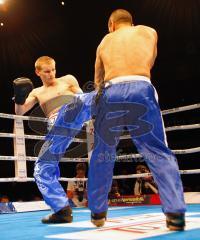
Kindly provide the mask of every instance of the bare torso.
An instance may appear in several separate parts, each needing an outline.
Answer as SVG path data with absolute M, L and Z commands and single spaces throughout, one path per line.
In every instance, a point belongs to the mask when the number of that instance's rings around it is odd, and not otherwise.
M 46 85 L 34 89 L 33 93 L 46 116 L 48 117 L 59 110 L 60 107 L 64 104 L 70 102 L 77 91 L 74 88 L 74 86 L 71 82 L 69 77 L 69 81 L 66 81 L 66 77 L 65 75 L 65 79 L 61 78 L 57 78 L 54 84 L 49 86 L 44 86 Z
M 136 75 L 140 75 L 145 76 L 150 78 L 150 71 L 154 63 L 156 57 L 157 51 L 157 35 L 155 31 L 151 28 L 144 26 L 139 25 L 134 27 L 130 26 L 123 27 L 105 36 L 100 45 L 98 53 L 100 60 L 101 64 L 97 65 L 95 71 L 97 77 L 96 81 L 103 81 L 98 78 L 98 71 L 103 71 L 97 68 L 104 68 L 104 73 L 103 80 L 106 81 L 119 76 Z

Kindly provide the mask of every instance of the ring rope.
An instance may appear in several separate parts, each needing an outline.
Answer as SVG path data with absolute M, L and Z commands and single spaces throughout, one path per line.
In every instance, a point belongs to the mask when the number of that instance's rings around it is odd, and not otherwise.
M 38 117 L 29 116 L 25 116 L 10 114 L 0 113 L 0 117 L 2 118 L 17 119 L 27 120 L 38 121 L 48 122 L 48 118 Z M 178 112 L 190 110 L 200 108 L 200 103 L 195 104 L 186 106 L 178 107 L 170 109 L 164 110 L 162 111 L 162 115 L 164 115 Z
M 88 162 L 88 158 L 63 158 L 58 162 Z M 15 161 L 19 160 L 19 156 L 0 156 L 0 160 L 4 160 Z M 26 161 L 35 161 L 39 158 L 36 157 L 26 156 Z
M 148 177 L 153 175 L 150 173 L 142 173 L 140 174 L 135 174 L 121 175 L 113 176 L 113 179 L 128 179 L 133 178 Z M 26 182 L 35 181 L 34 178 L 20 178 L 15 177 L 11 178 L 0 178 L 0 182 L 14 182 L 12 181 L 21 182 Z M 200 173 L 200 169 L 194 169 L 190 170 L 179 170 L 180 174 L 198 174 Z M 66 178 L 62 177 L 58 179 L 60 180 L 59 181 L 86 181 L 89 179 L 87 178 Z
M 196 147 L 195 148 L 183 149 L 177 150 L 173 150 L 171 151 L 175 154 L 187 154 L 200 152 L 200 147 Z
M 200 152 L 200 147 L 196 147 L 196 148 L 185 149 L 179 150 L 173 150 L 171 151 L 175 154 L 188 154 L 193 153 Z M 116 160 L 120 160 L 136 158 L 141 158 L 143 157 L 139 154 L 129 154 L 127 155 L 120 155 L 116 157 Z M 88 162 L 88 158 L 63 158 L 59 161 L 64 162 Z M 15 161 L 19 159 L 19 156 L 0 156 L 0 160 L 8 160 Z M 36 161 L 37 159 L 37 157 L 26 156 L 26 160 L 29 161 Z
M 166 127 L 165 130 L 166 131 L 183 130 L 187 130 L 200 128 L 200 124 L 193 124 L 189 125 L 184 125 L 176 126 Z
M 196 148 L 185 149 L 179 150 L 173 150 L 171 151 L 175 154 L 188 154 L 193 153 L 200 152 L 200 147 L 196 147 Z M 115 158 L 119 160 L 123 159 L 136 158 L 138 158 L 143 157 L 139 154 L 131 154 L 127 155 L 120 155 Z
M 35 181 L 34 178 L 24 178 L 14 177 L 11 177 L 7 178 L 0 178 L 0 182 L 31 182 Z
M 22 136 L 11 133 L 4 133 L 0 132 L 0 137 L 6 137 L 11 138 L 18 137 L 22 137 L 26 139 L 39 140 L 45 140 L 45 136 L 33 135 L 24 135 Z M 74 138 L 74 140 L 72 141 L 77 142 L 81 143 L 81 142 L 85 143 L 87 142 L 86 139 Z
M 166 110 L 164 110 L 162 111 L 162 115 L 170 114 L 173 113 L 185 111 L 195 109 L 200 108 L 200 103 L 196 103 L 198 104 L 194 104 L 186 106 L 178 107 Z
M 15 134 L 5 133 L 0 133 L 0 137 L 10 137 L 15 138 L 15 141 L 18 141 L 17 146 L 21 144 L 21 142 L 24 142 L 22 147 L 16 151 L 14 147 L 15 152 L 15 156 L 0 156 L 0 160 L 13 160 L 17 162 L 19 170 L 16 175 L 15 179 L 18 179 L 18 181 L 26 181 L 25 178 L 28 181 L 32 181 L 31 178 L 27 178 L 27 173 L 25 169 L 27 164 L 23 164 L 27 161 L 26 160 L 30 161 L 34 161 L 37 160 L 37 157 L 32 157 L 26 156 L 25 150 L 22 151 L 23 145 L 25 148 L 25 138 L 30 139 L 40 140 L 44 140 L 45 136 L 28 135 L 24 135 L 23 120 L 28 120 L 48 122 L 48 118 L 39 117 L 25 116 L 9 114 L 0 113 L 0 117 L 14 119 L 16 124 L 17 121 L 18 130 L 16 136 Z M 196 104 L 195 104 L 187 106 L 170 109 L 162 111 L 162 115 L 178 112 L 194 109 L 198 108 L 200 107 L 200 103 Z M 192 124 L 194 125 L 189 125 L 175 126 L 166 128 L 166 131 L 180 130 L 187 129 L 192 129 L 199 128 L 200 124 Z M 176 150 L 171 150 L 176 154 L 182 154 L 198 152 L 200 151 L 200 146 L 195 148 Z M 89 157 L 90 158 L 88 153 L 88 158 L 64 158 L 60 161 L 65 162 L 74 162 L 78 161 L 82 162 L 85 161 L 87 162 Z M 118 160 L 133 158 L 138 157 L 136 158 L 141 157 L 140 154 L 132 154 L 128 155 L 121 155 L 115 158 Z M 86 142 L 86 140 L 80 139 L 80 141 L 75 138 L 73 142 L 82 142 Z M 128 134 L 127 136 L 122 136 L 121 139 L 131 138 Z M 88 126 L 87 123 L 84 125 Z
M 192 124 L 190 125 L 182 125 L 178 126 L 166 127 L 165 130 L 166 131 L 183 130 L 195 129 L 200 128 L 200 124 Z M 122 135 L 124 136 L 120 136 L 120 140 L 130 139 L 130 135 Z
M 165 131 L 184 130 L 195 129 L 200 128 L 200 124 L 193 124 L 189 125 L 185 125 L 177 126 L 167 127 L 166 126 Z M 25 135 L 23 136 L 25 139 L 40 140 L 45 140 L 45 136 L 33 135 Z M 0 132 L 0 137 L 5 137 L 12 138 L 16 137 L 16 134 L 10 133 L 6 133 Z M 86 139 L 74 138 L 74 142 L 85 142 L 85 143 L 87 142 Z M 127 139 L 131 138 L 130 137 L 130 135 L 124 135 L 120 137 L 120 140 Z M 21 137 L 19 136 L 17 135 L 17 137 Z
M 14 119 L 30 120 L 35 121 L 48 122 L 48 118 L 40 117 L 26 116 L 18 115 L 10 114 L 0 113 L 0 116 L 1 118 Z

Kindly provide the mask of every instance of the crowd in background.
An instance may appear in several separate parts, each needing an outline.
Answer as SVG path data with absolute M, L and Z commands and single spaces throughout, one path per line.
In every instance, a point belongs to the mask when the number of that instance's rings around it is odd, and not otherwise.
M 136 195 L 159 194 L 157 187 L 152 176 L 145 176 L 147 177 L 129 178 L 117 179 L 113 179 L 112 185 L 109 194 L 109 198 L 116 198 L 121 196 Z M 74 172 L 72 177 L 78 178 L 78 181 L 61 182 L 65 190 L 70 202 L 71 206 L 76 207 L 82 207 L 87 206 L 87 183 L 84 179 L 87 178 L 87 173 L 88 167 L 86 163 L 77 163 L 75 165 Z M 11 183 L 4 183 L 4 187 L 1 187 L 0 194 L 0 202 L 7 203 L 5 202 L 15 201 L 19 202 L 26 201 L 41 201 L 42 198 L 36 187 L 34 182 L 30 183 L 19 183 L 13 182 Z M 123 166 L 120 170 L 120 175 L 137 174 L 150 173 L 149 169 L 145 163 L 142 162 L 134 165 L 133 172 L 130 173 L 129 168 Z M 188 182 L 183 180 L 184 188 L 184 192 L 200 192 L 200 186 L 197 181 L 196 184 L 191 186 L 186 184 Z M 80 180 L 82 177 L 83 181 Z

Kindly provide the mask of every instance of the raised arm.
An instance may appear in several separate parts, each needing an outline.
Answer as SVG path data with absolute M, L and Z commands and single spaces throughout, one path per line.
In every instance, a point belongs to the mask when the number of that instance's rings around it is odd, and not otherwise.
M 19 104 L 16 104 L 15 102 L 15 113 L 18 115 L 23 115 L 27 112 L 38 102 L 33 90 L 28 96 L 23 105 Z
M 35 95 L 35 90 L 33 90 L 33 85 L 30 79 L 26 78 L 18 78 L 13 81 L 14 94 L 15 108 L 15 113 L 18 115 L 22 115 L 26 112 L 30 110 L 37 102 L 37 99 Z

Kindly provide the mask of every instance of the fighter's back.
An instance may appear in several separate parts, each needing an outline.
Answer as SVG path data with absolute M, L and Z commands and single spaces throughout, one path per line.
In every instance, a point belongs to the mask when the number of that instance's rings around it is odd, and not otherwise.
M 99 47 L 99 55 L 103 63 L 105 72 L 105 76 L 104 80 L 107 81 L 115 77 L 121 76 L 132 75 L 141 75 L 146 76 L 150 78 L 150 71 L 154 63 L 156 57 L 157 51 L 157 34 L 155 30 L 151 28 L 146 26 L 139 25 L 137 26 L 129 26 L 123 27 L 105 36 L 101 43 Z

